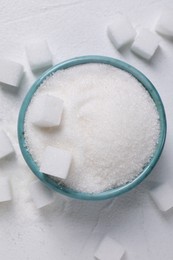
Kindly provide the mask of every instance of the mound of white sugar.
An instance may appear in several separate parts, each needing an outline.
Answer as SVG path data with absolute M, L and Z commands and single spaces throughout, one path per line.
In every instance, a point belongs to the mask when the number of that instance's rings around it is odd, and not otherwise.
M 154 103 L 148 93 L 144 88 L 136 79 L 126 72 L 108 65 L 98 64 L 87 64 L 70 68 L 56 73 L 51 77 L 47 79 L 37 91 L 33 98 L 26 114 L 25 123 L 25 136 L 28 148 L 34 159 L 40 167 L 42 155 L 47 146 L 52 146 L 69 151 L 72 155 L 72 162 L 68 177 L 64 182 L 68 186 L 79 191 L 93 193 L 100 192 L 128 182 L 140 173 L 145 164 L 149 161 L 155 150 L 158 139 L 160 129 L 159 116 Z M 56 96 L 64 101 L 64 109 L 60 126 L 47 129 L 42 129 L 32 124 L 32 120 L 34 103 L 38 101 L 40 94 L 48 94 Z

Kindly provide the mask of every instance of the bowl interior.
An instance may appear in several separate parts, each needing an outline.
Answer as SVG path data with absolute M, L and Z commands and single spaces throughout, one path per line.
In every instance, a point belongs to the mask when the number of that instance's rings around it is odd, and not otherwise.
M 99 56 L 85 56 L 71 59 L 54 66 L 45 72 L 33 85 L 27 94 L 24 100 L 20 110 L 18 121 L 18 138 L 21 151 L 26 162 L 35 175 L 45 184 L 50 188 L 65 195 L 78 199 L 89 200 L 101 200 L 106 199 L 117 196 L 130 190 L 139 184 L 143 179 L 147 177 L 157 162 L 160 156 L 164 146 L 166 135 L 166 118 L 164 108 L 160 97 L 157 91 L 151 82 L 139 71 L 130 65 L 119 60 L 114 59 L 109 57 Z M 40 172 L 38 167 L 31 155 L 28 151 L 24 135 L 24 128 L 25 114 L 32 98 L 36 90 L 39 88 L 43 81 L 53 73 L 59 70 L 70 68 L 69 67 L 88 63 L 101 63 L 108 64 L 123 70 L 129 73 L 135 77 L 144 87 L 149 93 L 156 105 L 159 114 L 160 124 L 160 133 L 159 138 L 155 152 L 149 163 L 144 167 L 142 172 L 132 181 L 124 185 L 100 193 L 96 193 L 92 194 L 79 192 L 75 191 L 56 182 L 50 177 Z

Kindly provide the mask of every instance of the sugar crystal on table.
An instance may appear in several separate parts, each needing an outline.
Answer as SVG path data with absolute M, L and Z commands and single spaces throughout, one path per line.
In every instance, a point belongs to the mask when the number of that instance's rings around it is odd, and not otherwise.
M 1 159 L 13 153 L 14 151 L 14 149 L 9 138 L 3 130 L 1 128 L 0 133 L 0 159 Z
M 154 33 L 153 33 L 147 29 L 142 29 L 137 36 L 134 42 L 131 47 L 131 49 L 134 53 L 143 58 L 147 60 L 151 59 L 154 54 L 156 51 L 159 45 L 159 41 L 158 36 Z
M 24 70 L 22 65 L 16 62 L 12 61 L 8 59 L 0 59 L 0 84 L 4 85 L 2 86 L 7 86 L 18 87 L 20 84 L 23 74 Z
M 12 199 L 11 189 L 10 184 L 8 177 L 0 177 L 0 202 L 9 201 Z
M 173 189 L 170 185 L 169 183 L 162 183 L 154 188 L 150 189 L 149 193 L 151 197 L 157 206 L 161 211 L 167 211 L 172 208 L 173 208 Z
M 168 37 L 173 38 L 173 9 L 171 8 L 167 9 L 169 8 L 164 8 L 157 22 L 155 29 L 156 31 L 164 36 Z
M 38 41 L 34 41 L 27 44 L 25 48 L 29 63 L 32 71 L 36 71 L 41 69 L 45 69 L 52 66 L 52 56 L 48 46 L 47 41 L 43 40 L 36 40 Z
M 109 38 L 115 47 L 116 49 L 120 49 L 126 45 L 130 43 L 134 40 L 136 34 L 135 30 L 128 19 L 128 18 L 120 14 L 116 14 L 113 21 L 109 26 L 108 24 L 107 33 Z
M 101 242 L 99 246 L 94 255 L 97 260 L 121 260 L 125 252 L 125 249 L 116 241 L 110 237 L 108 236 L 106 236 Z

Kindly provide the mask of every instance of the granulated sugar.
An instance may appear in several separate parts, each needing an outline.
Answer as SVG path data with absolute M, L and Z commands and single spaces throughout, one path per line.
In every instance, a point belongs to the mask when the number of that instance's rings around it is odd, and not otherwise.
M 100 192 L 128 182 L 130 181 L 141 172 L 144 165 L 149 161 L 155 150 L 158 139 L 160 129 L 159 116 L 154 103 L 148 93 L 136 79 L 126 72 L 108 65 L 98 64 L 87 64 L 70 68 L 56 73 L 45 81 L 35 94 L 28 109 L 25 120 L 25 137 L 30 152 L 35 161 L 40 165 L 41 157 L 44 150 L 48 145 L 64 149 L 72 153 L 73 160 L 68 177 L 64 182 L 67 186 L 79 191 L 93 193 Z M 40 94 L 48 94 L 56 96 L 60 98 L 64 101 L 64 109 L 61 124 L 58 128 L 41 129 L 32 124 L 33 105 L 39 98 Z

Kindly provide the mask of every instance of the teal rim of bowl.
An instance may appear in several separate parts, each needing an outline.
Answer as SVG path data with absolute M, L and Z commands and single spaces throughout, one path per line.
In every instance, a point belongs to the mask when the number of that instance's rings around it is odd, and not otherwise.
M 63 62 L 52 67 L 42 74 L 36 82 L 32 86 L 28 92 L 24 100 L 19 113 L 18 122 L 18 138 L 21 151 L 26 162 L 34 174 L 46 185 L 50 188 L 62 194 L 76 199 L 87 200 L 100 200 L 109 199 L 113 197 L 117 196 L 129 191 L 135 187 L 143 181 L 147 177 L 154 167 L 159 159 L 163 149 L 166 137 L 167 125 L 166 121 L 166 117 L 163 104 L 159 95 L 157 91 L 151 82 L 142 73 L 132 66 L 124 62 L 110 57 L 102 56 L 95 56 L 92 55 L 88 56 L 83 56 L 74 58 Z M 27 148 L 24 135 L 24 126 L 25 114 L 32 98 L 34 94 L 46 78 L 50 76 L 57 71 L 66 69 L 70 67 L 84 64 L 88 63 L 96 63 L 107 64 L 123 70 L 129 73 L 137 79 L 144 87 L 149 93 L 156 105 L 159 114 L 160 124 L 160 133 L 159 138 L 155 152 L 149 163 L 145 166 L 142 172 L 135 178 L 130 182 L 121 186 L 99 193 L 86 193 L 73 190 L 70 188 L 62 185 L 53 180 L 52 178 L 45 174 L 39 171 L 39 169 L 36 163 L 33 159 Z

